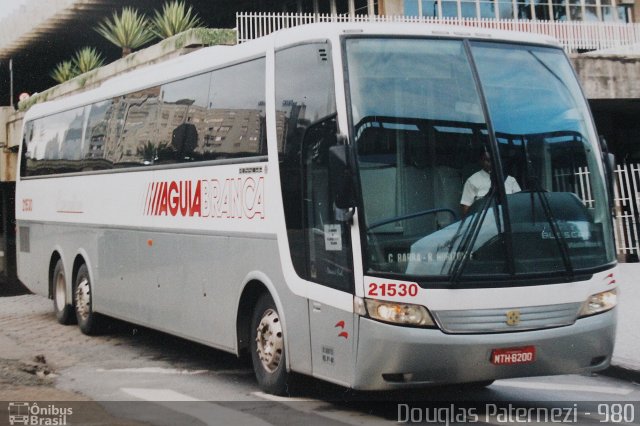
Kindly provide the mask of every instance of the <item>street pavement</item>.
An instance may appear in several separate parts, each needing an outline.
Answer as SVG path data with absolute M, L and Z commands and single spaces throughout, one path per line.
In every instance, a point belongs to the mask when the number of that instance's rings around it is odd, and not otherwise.
M 0 400 L 84 400 L 83 396 L 75 394 L 65 394 L 51 386 L 55 380 L 55 372 L 79 364 L 96 357 L 108 363 L 116 363 L 128 348 L 119 341 L 117 334 L 89 337 L 80 334 L 76 327 L 63 327 L 58 324 L 52 314 L 52 301 L 40 296 L 32 295 L 16 284 L 7 284 L 0 280 Z M 611 367 L 604 374 L 633 382 L 640 383 L 640 296 L 640 263 L 621 263 L 616 279 L 619 286 L 618 323 L 615 348 Z M 153 365 L 157 360 L 153 354 L 143 354 L 139 361 L 146 366 Z M 63 344 L 51 345 L 52 340 Z
M 118 359 L 120 349 L 112 341 L 110 336 L 98 336 L 97 339 L 82 335 L 76 327 L 65 327 L 58 324 L 52 313 L 52 301 L 40 296 L 30 294 L 25 288 L 16 283 L 8 283 L 0 279 L 0 403 L 0 426 L 12 424 L 9 416 L 10 404 L 3 403 L 11 401 L 32 401 L 41 402 L 41 407 L 47 407 L 44 401 L 62 403 L 74 411 L 73 424 L 79 424 L 99 426 L 143 426 L 140 422 L 120 418 L 107 410 L 99 403 L 80 393 L 59 389 L 55 384 L 57 375 L 56 371 L 67 368 L 88 358 L 106 355 L 107 359 Z M 58 421 L 58 418 L 42 416 L 42 420 Z M 43 424 L 66 424 L 66 419 L 57 423 L 40 423 Z

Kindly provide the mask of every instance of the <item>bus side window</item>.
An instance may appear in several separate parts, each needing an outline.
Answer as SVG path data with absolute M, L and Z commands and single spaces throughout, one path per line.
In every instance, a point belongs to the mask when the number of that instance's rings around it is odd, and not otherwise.
M 235 158 L 256 156 L 266 154 L 265 113 L 265 74 L 266 61 L 263 57 L 214 71 L 210 88 L 206 121 L 212 124 L 204 135 L 206 148 L 204 152 L 215 158 Z
M 115 146 L 107 151 L 107 159 L 112 161 L 115 167 L 134 167 L 144 165 L 148 158 L 148 153 L 157 134 L 157 115 L 160 108 L 159 104 L 160 86 L 155 86 L 128 94 L 122 99 L 123 109 L 122 131 L 115 141 Z
M 34 129 L 34 122 L 30 121 L 25 124 L 25 128 L 23 136 L 22 159 L 20 166 L 20 176 L 24 177 L 32 175 L 29 165 L 32 163 L 34 155 L 35 144 L 32 143 Z
M 207 122 L 211 120 L 207 109 L 211 78 L 212 73 L 208 72 L 183 79 L 163 84 L 161 89 L 160 118 L 156 143 L 149 148 L 151 160 L 160 164 L 215 159 L 209 155 L 206 159 L 203 153 Z
M 86 126 L 85 137 L 82 146 L 83 169 L 88 171 L 108 169 L 112 168 L 113 164 L 105 159 L 105 149 L 108 135 L 109 125 L 109 118 L 114 109 L 114 100 L 109 99 L 104 101 L 97 102 L 91 105 Z

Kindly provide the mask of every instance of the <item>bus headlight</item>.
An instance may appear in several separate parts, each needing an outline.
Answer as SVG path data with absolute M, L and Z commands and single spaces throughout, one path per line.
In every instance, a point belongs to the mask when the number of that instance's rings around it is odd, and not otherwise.
M 617 292 L 616 288 L 611 290 L 592 295 L 587 300 L 583 305 L 579 314 L 579 317 L 583 317 L 592 315 L 607 311 L 615 307 L 617 303 Z
M 412 304 L 383 301 L 372 299 L 365 299 L 366 309 L 369 316 L 373 319 L 385 322 L 406 325 L 424 327 L 435 327 L 435 323 L 428 311 L 424 306 Z

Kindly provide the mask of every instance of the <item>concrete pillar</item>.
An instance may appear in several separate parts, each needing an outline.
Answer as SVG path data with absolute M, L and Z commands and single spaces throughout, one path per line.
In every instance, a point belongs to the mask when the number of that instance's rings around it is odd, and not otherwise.
M 389 16 L 400 16 L 404 15 L 404 0 L 379 0 L 379 13 Z M 421 2 L 419 5 L 421 6 Z
M 590 99 L 640 99 L 640 56 L 610 55 L 583 55 L 572 55 L 572 63 L 578 75 L 586 95 Z
M 367 3 L 367 14 L 370 16 L 374 16 L 375 14 L 375 4 L 374 0 L 368 0 Z

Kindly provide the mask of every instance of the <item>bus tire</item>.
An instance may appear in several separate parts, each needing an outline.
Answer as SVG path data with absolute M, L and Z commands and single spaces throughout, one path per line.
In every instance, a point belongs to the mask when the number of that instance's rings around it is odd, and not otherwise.
M 61 324 L 68 325 L 74 322 L 75 320 L 73 305 L 67 303 L 67 295 L 66 276 L 61 258 L 60 258 L 55 265 L 53 274 L 52 291 L 54 311 L 55 312 L 57 321 Z
M 267 292 L 259 297 L 252 315 L 250 349 L 253 368 L 258 384 L 263 391 L 275 395 L 286 395 L 289 377 L 286 366 L 286 357 L 284 343 L 284 334 L 278 312 L 272 297 Z
M 80 266 L 77 274 L 74 287 L 74 303 L 78 325 L 82 333 L 88 335 L 94 335 L 99 333 L 99 324 L 100 320 L 99 315 L 93 312 L 93 308 L 92 287 L 87 266 L 84 264 Z

